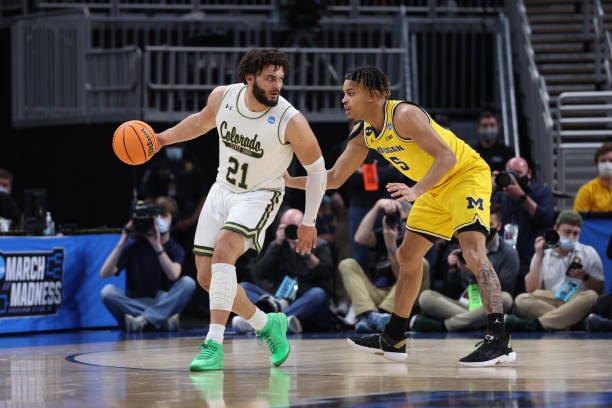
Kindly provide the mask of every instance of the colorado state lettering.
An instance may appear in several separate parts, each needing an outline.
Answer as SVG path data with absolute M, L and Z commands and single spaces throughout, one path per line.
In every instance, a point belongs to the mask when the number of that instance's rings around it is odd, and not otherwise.
M 220 124 L 220 131 L 223 142 L 227 147 L 249 156 L 256 158 L 261 158 L 264 153 L 263 149 L 261 148 L 261 144 L 257 139 L 258 135 L 256 135 L 252 138 L 237 133 L 236 127 L 232 127 L 228 132 L 228 125 L 225 121 Z

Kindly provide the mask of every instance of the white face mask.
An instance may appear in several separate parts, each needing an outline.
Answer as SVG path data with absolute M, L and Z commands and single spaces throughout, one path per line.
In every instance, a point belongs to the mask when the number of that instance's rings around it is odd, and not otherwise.
M 164 234 L 168 232 L 169 230 L 170 225 L 170 221 L 166 218 L 156 217 L 155 220 L 156 225 L 158 230 L 160 234 Z
M 601 176 L 608 177 L 612 176 L 612 162 L 602 162 L 597 165 L 599 173 Z
M 0 193 L 4 193 L 9 194 L 9 192 L 7 188 L 3 186 L 0 186 Z

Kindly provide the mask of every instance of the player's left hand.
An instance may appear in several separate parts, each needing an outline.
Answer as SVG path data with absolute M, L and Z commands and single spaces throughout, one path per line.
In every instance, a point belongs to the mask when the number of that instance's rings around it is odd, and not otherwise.
M 403 201 L 414 202 L 418 197 L 417 192 L 412 188 L 403 183 L 397 183 L 387 183 L 386 187 L 388 191 L 392 197 L 396 198 L 397 201 Z
M 298 227 L 297 236 L 298 238 L 296 247 L 296 251 L 302 255 L 310 253 L 312 249 L 317 246 L 317 229 L 313 226 L 309 226 L 301 225 Z

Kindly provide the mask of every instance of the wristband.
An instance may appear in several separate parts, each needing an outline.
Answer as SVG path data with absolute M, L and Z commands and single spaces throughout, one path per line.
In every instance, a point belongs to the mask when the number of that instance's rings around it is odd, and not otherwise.
M 526 201 L 528 197 L 527 194 L 524 194 L 519 197 L 520 202 L 522 202 L 522 203 Z
M 166 251 L 163 249 L 158 252 L 156 252 L 157 257 L 158 256 L 164 253 Z

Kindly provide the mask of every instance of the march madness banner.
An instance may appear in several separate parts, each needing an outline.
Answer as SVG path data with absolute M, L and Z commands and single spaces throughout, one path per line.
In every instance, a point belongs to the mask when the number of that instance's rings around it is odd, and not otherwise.
M 0 252 L 0 317 L 46 315 L 55 314 L 62 303 L 63 299 L 64 253 L 64 248 L 55 248 L 49 251 L 13 252 Z

